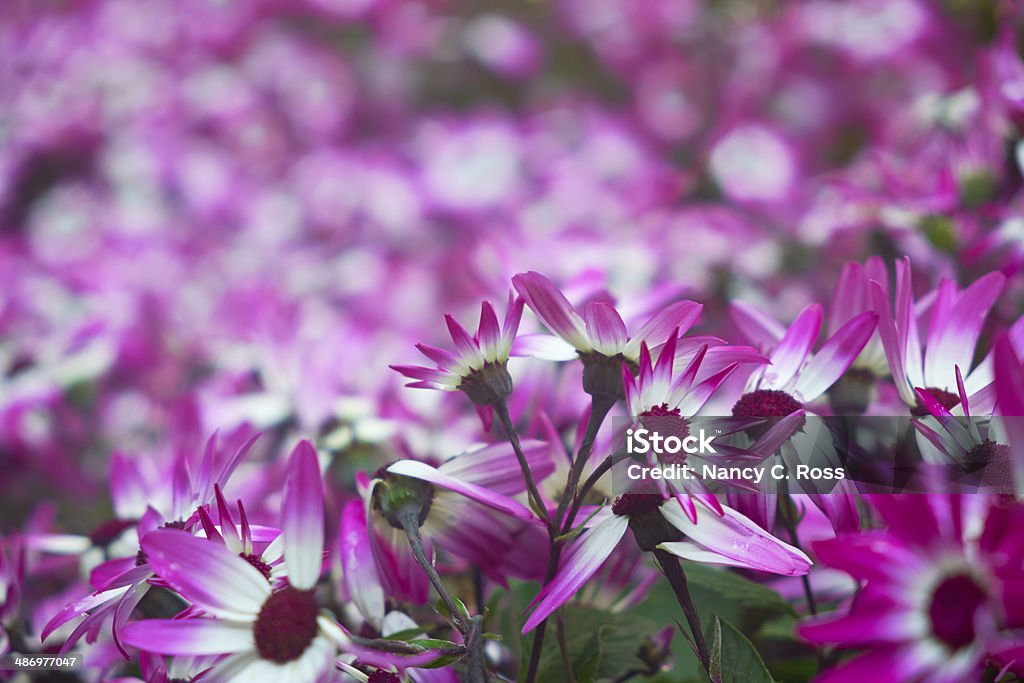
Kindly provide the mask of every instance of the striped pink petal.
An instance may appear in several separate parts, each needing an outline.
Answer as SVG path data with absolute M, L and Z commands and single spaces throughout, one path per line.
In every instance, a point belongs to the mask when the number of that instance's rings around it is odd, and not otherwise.
M 459 362 L 458 358 L 446 350 L 423 343 L 418 343 L 414 346 L 432 361 L 437 364 L 439 368 L 446 370 L 450 370 L 458 366 Z
M 474 484 L 504 495 L 513 496 L 525 490 L 525 484 L 520 466 L 511 445 L 507 443 L 497 443 L 453 457 L 438 468 L 441 472 L 466 482 Z M 553 472 L 555 466 L 550 457 L 550 446 L 545 442 L 527 439 L 520 444 L 533 477 L 538 482 L 542 481 Z
M 513 298 L 512 294 L 510 293 L 505 317 L 503 321 L 501 333 L 501 343 L 499 349 L 499 353 L 502 357 L 506 357 L 511 353 L 511 349 L 517 334 L 525 304 L 524 298 L 520 297 Z
M 671 304 L 648 320 L 634 336 L 630 338 L 623 352 L 627 359 L 636 360 L 638 356 L 641 342 L 646 342 L 651 347 L 662 345 L 675 330 L 678 335 L 683 335 L 692 327 L 699 317 L 702 310 L 702 305 L 692 301 L 686 300 Z
M 343 582 L 348 596 L 356 605 L 360 612 L 374 627 L 379 628 L 385 614 L 385 601 L 383 589 L 370 546 L 368 527 L 363 503 L 359 500 L 352 500 L 344 508 L 341 519 L 339 538 L 339 552 L 343 573 Z
M 781 541 L 732 508 L 723 506 L 721 516 L 701 505 L 697 506 L 698 513 L 696 522 L 692 521 L 678 505 L 667 504 L 661 507 L 662 514 L 670 523 L 703 548 L 718 555 L 721 563 L 784 575 L 802 575 L 809 572 L 811 560 L 800 550 Z M 673 543 L 661 546 L 668 551 L 673 553 Z
M 513 499 L 499 494 L 494 491 L 454 477 L 424 463 L 411 460 L 402 460 L 388 467 L 388 472 L 424 480 L 446 489 L 453 491 L 490 508 L 525 521 L 533 521 L 537 519 L 531 511 Z
M 206 619 L 150 619 L 127 624 L 121 632 L 121 639 L 126 644 L 150 652 L 167 655 L 214 655 L 244 652 L 255 648 L 253 632 L 249 625 Z
M 565 297 L 549 279 L 538 273 L 532 271 L 518 274 L 512 278 L 513 285 L 544 325 L 579 351 L 588 352 L 593 350 L 587 335 L 584 323 Z
M 561 338 L 546 334 L 527 334 L 516 337 L 511 346 L 511 355 L 531 357 L 543 360 L 556 361 L 566 361 L 578 358 L 577 349 Z
M 477 337 L 484 360 L 488 362 L 493 362 L 497 359 L 501 342 L 501 332 L 495 311 L 490 302 L 482 301 Z
M 878 319 L 877 313 L 869 311 L 855 316 L 839 329 L 808 362 L 797 381 L 796 390 L 804 402 L 813 401 L 835 383 L 850 366 L 861 352 L 875 330 Z
M 746 302 L 736 301 L 730 305 L 730 317 L 749 342 L 763 349 L 773 348 L 781 341 L 786 332 L 785 327 L 759 308 Z
M 771 354 L 771 366 L 765 370 L 765 376 L 770 378 L 769 388 L 785 388 L 803 365 L 819 333 L 822 320 L 822 310 L 819 304 L 810 304 L 799 314 Z
M 483 366 L 484 362 L 483 355 L 478 345 L 461 324 L 456 321 L 451 315 L 446 314 L 444 318 L 454 343 L 460 355 L 463 362 L 471 368 L 478 369 Z
M 925 385 L 942 388 L 951 387 L 953 383 L 953 368 L 957 365 L 966 368 L 971 367 L 977 342 L 986 316 L 1003 289 L 1005 278 L 1002 274 L 993 272 L 982 277 L 962 292 L 949 314 L 946 323 L 940 326 L 941 332 L 938 339 L 930 339 L 924 363 Z
M 623 516 L 611 515 L 585 532 L 574 544 L 554 578 L 545 586 L 537 597 L 538 603 L 524 625 L 522 632 L 526 633 L 532 630 L 572 597 L 597 571 L 614 550 L 624 535 L 628 527 L 628 518 Z
M 245 621 L 254 618 L 270 592 L 270 586 L 262 574 L 250 564 L 218 543 L 191 535 L 186 532 L 172 529 L 161 529 L 146 535 L 142 540 L 141 545 L 153 570 L 169 585 L 188 600 L 212 614 L 226 618 Z
M 303 440 L 294 448 L 289 464 L 289 472 L 282 509 L 282 528 L 285 558 L 288 568 L 290 585 L 302 590 L 313 589 L 321 573 L 324 542 L 324 510 L 322 481 L 316 451 L 309 441 Z
M 626 327 L 618 313 L 611 305 L 603 302 L 593 302 L 587 304 L 584 310 L 584 316 L 588 337 L 595 350 L 599 353 L 609 356 L 617 355 L 624 349 L 627 340 Z
M 878 331 L 893 379 L 904 403 L 912 404 L 915 400 L 913 388 L 908 381 L 905 364 L 906 350 L 901 340 L 901 335 L 897 329 L 887 296 L 879 283 L 872 281 L 870 285 L 874 309 L 878 316 Z

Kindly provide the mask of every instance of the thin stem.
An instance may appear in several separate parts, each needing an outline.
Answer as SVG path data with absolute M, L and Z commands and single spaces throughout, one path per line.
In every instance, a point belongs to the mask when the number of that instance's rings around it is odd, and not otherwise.
M 486 683 L 489 679 L 483 654 L 483 619 L 481 615 L 477 615 L 472 618 L 466 638 L 466 646 L 468 650 L 467 663 L 468 678 L 470 683 Z
M 580 508 L 591 490 L 602 477 L 606 473 L 616 464 L 630 456 L 625 452 L 620 452 L 606 457 L 595 469 L 580 488 L 578 493 L 571 505 L 569 511 L 560 531 L 561 534 L 565 534 L 571 529 Z
M 779 516 L 793 544 L 797 549 L 802 550 L 798 535 L 797 524 L 795 518 L 795 506 L 788 493 L 779 493 L 778 506 Z M 810 614 L 815 616 L 818 612 L 816 600 L 810 583 L 809 576 L 805 574 L 800 578 Z
M 502 400 L 493 407 L 512 446 L 520 466 L 531 502 L 534 509 L 541 518 L 549 528 L 552 521 L 532 475 L 529 465 L 521 446 L 517 432 L 511 420 L 506 401 Z
M 575 683 L 575 678 L 569 653 L 565 632 L 565 628 L 563 620 L 560 614 L 556 611 L 555 615 L 556 621 L 556 634 L 562 661 L 563 669 L 565 673 L 565 679 L 567 683 Z
M 485 600 L 484 579 L 480 566 L 474 565 L 472 569 L 472 578 L 474 591 L 475 611 L 479 612 L 483 612 L 485 608 Z
M 557 571 L 562 545 L 555 540 L 571 502 L 578 498 L 577 488 L 584 464 L 589 457 L 601 425 L 615 402 L 614 396 L 593 396 L 590 414 L 582 443 L 572 463 L 566 487 L 563 491 L 555 517 L 549 527 L 549 557 L 544 585 L 549 584 Z M 546 631 L 546 620 L 538 625 L 534 632 L 525 683 L 535 683 Z
M 407 537 L 415 559 L 427 575 L 430 582 L 441 598 L 450 613 L 452 622 L 458 631 L 466 638 L 469 628 L 463 619 L 461 610 L 456 604 L 431 563 L 425 553 L 419 528 L 419 521 L 417 512 L 410 509 L 399 514 L 399 521 Z
M 686 617 L 688 625 L 695 642 L 700 660 L 706 671 L 710 673 L 710 654 L 702 630 L 700 619 L 688 589 L 686 577 L 677 557 L 657 548 L 653 553 L 658 563 L 673 589 Z
M 597 395 L 592 398 L 591 410 L 583 440 L 571 467 L 567 485 L 563 493 L 555 519 L 557 524 L 559 528 L 570 503 L 578 499 L 577 489 L 583 470 L 590 455 L 598 432 L 606 416 L 615 403 L 615 399 L 609 396 Z
M 544 620 L 536 627 L 531 645 L 531 650 L 527 673 L 525 680 L 528 683 L 534 683 L 538 672 L 541 653 L 543 646 L 547 624 L 547 620 Z

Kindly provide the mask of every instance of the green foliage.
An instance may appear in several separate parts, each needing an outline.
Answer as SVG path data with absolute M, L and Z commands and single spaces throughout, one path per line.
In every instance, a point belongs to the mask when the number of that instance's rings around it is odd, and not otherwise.
M 609 681 L 628 672 L 646 670 L 646 666 L 637 654 L 647 638 L 666 626 L 684 624 L 672 642 L 672 670 L 653 676 L 636 675 L 631 681 L 653 683 L 707 683 L 707 677 L 687 641 L 688 632 L 678 603 L 667 581 L 657 581 L 645 601 L 624 613 L 615 613 L 570 602 L 560 610 L 566 630 L 566 640 L 574 675 L 578 683 Z M 790 604 L 769 587 L 727 569 L 683 562 L 689 588 L 702 620 L 709 644 L 718 640 L 722 681 L 773 681 L 772 676 L 760 654 L 744 633 L 763 643 L 785 642 L 787 648 L 797 647 L 792 635 L 796 616 Z M 524 673 L 533 634 L 521 635 L 522 616 L 539 588 L 536 583 L 514 583 L 507 592 L 500 592 L 493 596 L 488 607 L 489 627 L 499 632 Z M 539 681 L 566 680 L 553 619 L 549 623 L 542 656 Z M 785 681 L 808 681 L 815 669 L 813 661 L 800 661 L 800 669 L 786 670 Z M 720 636 L 713 636 L 717 619 Z M 740 673 L 757 677 L 742 678 Z
M 775 683 L 761 657 L 751 642 L 738 630 L 727 622 L 715 616 L 706 630 L 706 636 L 711 652 L 711 676 L 713 683 Z
M 612 613 L 588 607 L 570 605 L 560 611 L 565 628 L 565 638 L 569 657 L 577 683 L 590 683 L 602 679 L 613 678 L 631 670 L 644 667 L 637 655 L 646 639 L 658 629 L 653 621 L 630 612 Z M 546 681 L 564 680 L 566 676 L 556 634 L 556 626 L 553 620 L 548 626 L 548 632 L 541 658 L 539 680 Z

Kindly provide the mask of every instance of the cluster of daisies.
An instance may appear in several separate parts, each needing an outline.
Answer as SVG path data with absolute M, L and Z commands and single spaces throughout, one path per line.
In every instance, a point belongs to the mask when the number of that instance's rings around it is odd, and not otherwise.
M 479 413 L 480 444 L 442 459 L 428 457 L 410 439 L 405 453 L 374 471 L 355 471 L 355 496 L 338 481 L 338 457 L 304 439 L 293 445 L 245 430 L 211 436 L 199 453 L 184 448 L 164 463 L 120 455 L 111 464 L 112 519 L 86 537 L 34 530 L 5 540 L 5 648 L 71 652 L 86 643 L 85 662 L 110 680 L 321 681 L 537 681 L 549 625 L 556 623 L 568 675 L 574 670 L 558 614 L 569 603 L 628 611 L 664 582 L 678 603 L 680 640 L 689 641 L 706 677 L 722 666 L 721 642 L 711 641 L 687 584 L 686 568 L 702 564 L 737 571 L 786 595 L 788 580 L 803 583 L 790 600 L 803 615 L 796 635 L 824 652 L 821 680 L 893 675 L 900 680 L 971 680 L 989 668 L 1004 676 L 1022 669 L 1024 613 L 1024 504 L 1018 502 L 1021 432 L 1014 417 L 1024 415 L 1024 316 L 997 336 L 979 362 L 979 337 L 1006 282 L 993 273 L 961 289 L 949 279 L 915 299 L 909 261 L 895 262 L 891 287 L 885 263 L 847 264 L 829 308 L 832 329 L 822 334 L 823 308 L 812 303 L 787 328 L 750 304 L 734 304 L 733 318 L 750 345 L 693 333 L 703 306 L 687 299 L 656 305 L 653 315 L 625 316 L 602 294 L 574 304 L 539 272 L 517 274 L 503 319 L 485 302 L 474 334 L 449 315 L 450 348 L 417 344 L 432 366 L 395 365 L 414 387 L 456 392 Z M 733 430 L 733 445 L 718 445 L 722 461 L 774 459 L 796 443 L 812 415 L 835 415 L 834 403 L 849 409 L 843 416 L 908 416 L 918 428 L 910 433 L 961 469 L 982 465 L 996 472 L 979 493 L 862 493 L 853 479 L 828 492 L 809 494 L 796 485 L 718 493 L 698 478 L 684 486 L 640 487 L 614 492 L 610 472 L 619 460 L 624 425 L 669 420 L 678 434 L 700 418 Z M 534 408 L 552 388 L 529 370 L 550 365 L 569 377 L 586 404 L 568 425 L 561 415 Z M 519 646 L 497 637 L 492 599 L 521 582 L 537 586 L 519 624 Z M 17 617 L 17 601 L 74 563 L 82 579 L 35 608 L 52 611 L 36 633 Z M 672 649 L 647 664 L 650 675 L 673 667 Z M 875 448 L 905 449 L 907 437 L 895 437 Z M 520 332 L 527 307 L 537 332 Z M 283 463 L 273 450 L 291 448 Z M 867 650 L 850 659 L 847 648 Z
M 453 0 L 18 0 L 0 4 L 0 655 L 81 653 L 75 672 L 5 672 L 18 682 L 51 675 L 87 681 L 577 681 L 1011 681 L 1024 675 L 1021 613 L 1024 374 L 1024 7 L 1014 0 L 561 0 L 536 3 L 460 3 Z M 683 479 L 626 489 L 622 433 L 637 425 L 685 436 L 713 433 L 716 453 L 679 455 L 665 465 L 795 470 L 803 463 L 844 470 L 838 482 Z

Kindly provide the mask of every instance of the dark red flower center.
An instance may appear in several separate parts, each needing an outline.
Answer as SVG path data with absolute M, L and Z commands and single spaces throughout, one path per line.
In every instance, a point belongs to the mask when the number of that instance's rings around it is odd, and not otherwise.
M 987 596 L 983 588 L 969 575 L 956 575 L 944 579 L 935 589 L 929 609 L 929 614 L 933 635 L 953 650 L 957 650 L 971 644 L 975 638 L 974 618 L 977 611 L 985 602 Z
M 239 555 L 251 565 L 261 572 L 266 579 L 270 582 L 272 569 L 269 564 L 262 560 L 260 556 L 253 554 L 247 554 L 243 553 Z
M 976 445 L 966 454 L 962 467 L 965 472 L 975 472 L 990 465 L 1001 466 L 1009 463 L 1010 451 L 1008 446 L 997 443 L 989 439 L 986 439 Z
M 685 439 L 690 433 L 689 422 L 682 416 L 679 408 L 668 408 L 667 404 L 663 403 L 645 411 L 638 416 L 641 425 L 653 434 L 660 435 L 663 439 L 673 436 L 681 440 Z M 668 464 L 676 462 L 682 464 L 686 459 L 686 452 L 664 453 L 658 456 L 659 461 Z
M 645 417 L 652 416 L 656 417 L 669 416 L 680 416 L 681 412 L 678 407 L 669 409 L 667 403 L 663 403 L 657 406 L 654 406 L 640 414 L 640 417 Z
M 732 409 L 733 416 L 739 417 L 764 418 L 783 417 L 803 408 L 803 405 L 788 393 L 780 390 L 758 390 L 742 395 Z
M 284 663 L 299 659 L 316 637 L 318 629 L 317 620 L 319 610 L 313 591 L 299 591 L 290 585 L 272 594 L 263 605 L 254 624 L 254 636 L 257 650 L 261 658 L 279 663 Z
M 369 674 L 368 679 L 368 683 L 401 683 L 400 679 L 396 674 L 386 671 L 378 670 Z
M 643 517 L 657 512 L 664 500 L 660 494 L 654 493 L 627 493 L 617 497 L 613 502 L 612 509 L 614 515 L 630 517 Z
M 940 404 L 949 411 L 960 403 L 959 395 L 948 391 L 928 386 L 925 390 Z M 921 402 L 919 398 L 917 403 L 911 410 L 911 415 L 918 417 L 923 417 L 931 414 L 925 406 Z

